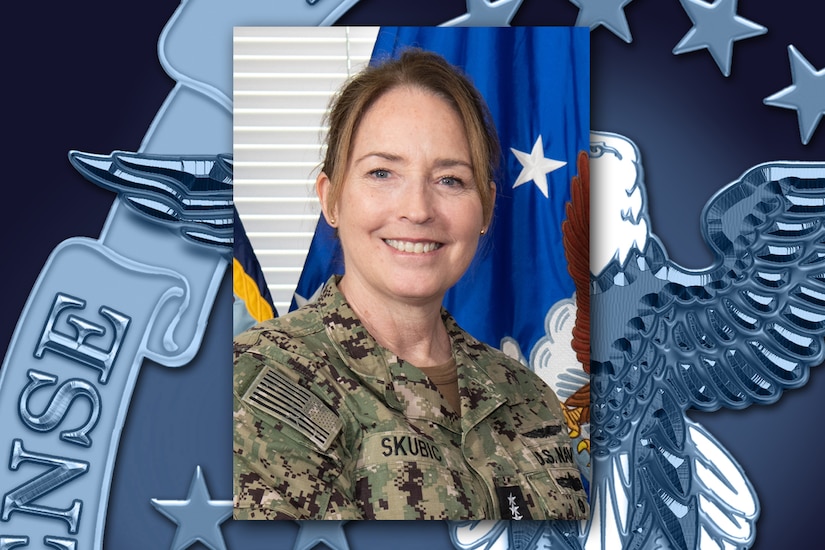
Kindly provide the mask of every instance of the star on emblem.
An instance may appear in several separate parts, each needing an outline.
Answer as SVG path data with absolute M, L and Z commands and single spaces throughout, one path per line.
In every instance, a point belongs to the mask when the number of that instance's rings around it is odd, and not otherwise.
M 495 2 L 488 0 L 466 0 L 466 13 L 442 24 L 439 26 L 505 26 L 509 25 L 511 20 L 521 4 L 523 0 L 499 0 Z
M 312 550 L 319 544 L 324 544 L 332 550 L 349 550 L 349 546 L 343 528 L 346 521 L 322 521 L 297 521 L 300 527 L 293 550 Z
M 767 32 L 767 28 L 737 15 L 737 0 L 717 0 L 711 4 L 701 0 L 680 0 L 681 4 L 692 21 L 694 25 L 676 46 L 673 51 L 674 56 L 704 48 L 708 49 L 715 62 L 726 78 L 730 74 L 734 41 L 761 35 Z
M 151 499 L 152 505 L 160 512 L 178 525 L 170 550 L 184 550 L 199 541 L 212 550 L 226 550 L 226 545 L 219 527 L 232 513 L 232 502 L 211 500 L 200 466 L 198 464 L 191 482 L 186 500 L 167 500 Z
M 569 0 L 580 9 L 574 26 L 588 26 L 591 30 L 600 25 L 604 26 L 627 43 L 633 40 L 623 8 L 633 0 Z
M 544 151 L 541 134 L 539 135 L 534 145 L 532 150 L 529 154 L 512 148 L 511 150 L 523 167 L 513 186 L 515 188 L 523 184 L 532 180 L 546 198 L 549 198 L 546 174 L 556 170 L 566 165 L 566 162 L 547 158 L 544 155 Z
M 784 108 L 797 110 L 801 139 L 803 144 L 807 145 L 825 111 L 825 68 L 816 72 L 811 63 L 791 44 L 788 48 L 793 84 L 763 100 L 764 104 Z

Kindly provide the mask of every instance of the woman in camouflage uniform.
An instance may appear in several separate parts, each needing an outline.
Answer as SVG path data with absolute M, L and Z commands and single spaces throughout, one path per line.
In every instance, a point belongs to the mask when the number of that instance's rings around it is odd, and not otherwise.
M 325 218 L 338 231 L 347 273 L 331 278 L 317 302 L 285 316 L 258 325 L 235 339 L 234 517 L 240 519 L 582 519 L 589 508 L 558 399 L 537 375 L 463 331 L 441 305 L 445 293 L 466 271 L 491 220 L 495 195 L 493 173 L 499 161 L 499 145 L 484 101 L 466 77 L 436 54 L 410 49 L 399 58 L 365 70 L 345 85 L 333 103 L 329 119 L 328 148 L 316 186 Z

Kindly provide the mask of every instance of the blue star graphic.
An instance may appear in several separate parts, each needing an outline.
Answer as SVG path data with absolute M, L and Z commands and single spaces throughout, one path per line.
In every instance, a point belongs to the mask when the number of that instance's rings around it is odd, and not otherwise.
M 784 108 L 797 109 L 801 140 L 803 144 L 807 145 L 825 111 L 825 67 L 817 72 L 810 63 L 794 46 L 790 44 L 788 48 L 790 60 L 791 72 L 793 84 L 763 100 L 764 104 Z
M 623 8 L 633 0 L 569 0 L 580 9 L 574 26 L 588 26 L 591 30 L 601 24 L 628 43 L 632 41 L 630 29 Z
M 313 550 L 317 544 L 324 544 L 331 550 L 349 550 L 349 546 L 343 528 L 346 521 L 298 521 L 300 527 L 293 550 Z
M 211 500 L 200 466 L 197 466 L 191 482 L 186 500 L 167 500 L 151 499 L 152 506 L 178 525 L 176 534 L 170 547 L 171 550 L 184 550 L 199 541 L 212 550 L 227 550 L 219 525 L 232 514 L 232 502 Z
M 495 2 L 488 0 L 466 0 L 467 13 L 442 24 L 439 26 L 507 26 L 522 3 L 522 0 L 499 0 Z
M 694 25 L 676 46 L 673 51 L 674 56 L 704 48 L 708 49 L 719 68 L 726 77 L 730 76 L 734 41 L 761 35 L 767 32 L 767 28 L 737 15 L 737 0 L 717 0 L 712 4 L 699 0 L 680 0 L 684 9 L 692 21 Z

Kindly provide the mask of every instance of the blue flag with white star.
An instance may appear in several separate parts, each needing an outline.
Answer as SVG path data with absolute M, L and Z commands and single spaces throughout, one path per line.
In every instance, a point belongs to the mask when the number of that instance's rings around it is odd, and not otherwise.
M 392 56 L 411 46 L 437 52 L 465 71 L 488 102 L 502 146 L 502 163 L 496 177 L 497 195 L 492 228 L 482 240 L 475 260 L 461 280 L 447 294 L 444 305 L 470 334 L 498 348 L 505 339 L 516 341 L 525 358 L 539 339 L 546 335 L 545 318 L 553 305 L 572 296 L 576 287 L 567 269 L 561 231 L 578 152 L 589 150 L 589 34 L 586 28 L 553 27 L 439 28 L 394 27 L 381 29 L 373 53 L 373 61 Z M 329 227 L 321 218 L 296 293 L 305 299 L 314 294 L 332 272 L 341 272 L 339 255 Z

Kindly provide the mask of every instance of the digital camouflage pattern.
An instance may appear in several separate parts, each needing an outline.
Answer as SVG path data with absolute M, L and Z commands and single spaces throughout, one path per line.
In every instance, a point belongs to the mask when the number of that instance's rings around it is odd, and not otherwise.
M 370 336 L 331 279 L 317 302 L 289 315 L 260 324 L 235 338 L 234 356 L 234 518 L 239 519 L 454 519 L 583 519 L 590 509 L 573 456 L 568 431 L 557 397 L 535 373 L 465 333 L 445 311 L 443 315 L 457 364 L 461 415 L 457 415 L 422 371 L 385 350 Z

